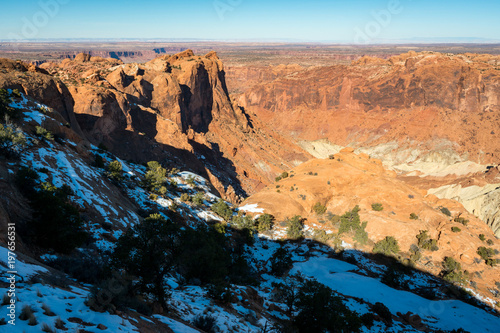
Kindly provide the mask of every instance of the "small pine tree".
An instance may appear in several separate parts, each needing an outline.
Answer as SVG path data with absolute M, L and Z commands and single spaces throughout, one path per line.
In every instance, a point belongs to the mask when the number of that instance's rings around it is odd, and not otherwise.
M 274 216 L 269 214 L 262 214 L 264 215 L 260 215 L 257 219 L 257 229 L 259 233 L 262 233 L 270 230 L 273 228 L 274 220 Z
M 287 235 L 289 239 L 296 240 L 302 237 L 303 237 L 303 221 L 302 217 L 297 215 L 292 218 L 287 218 L 285 222 L 286 222 L 287 228 Z
M 399 247 L 398 242 L 395 238 L 391 236 L 387 236 L 382 240 L 378 242 L 374 245 L 373 252 L 376 253 L 380 253 L 389 256 L 396 254 L 400 251 Z

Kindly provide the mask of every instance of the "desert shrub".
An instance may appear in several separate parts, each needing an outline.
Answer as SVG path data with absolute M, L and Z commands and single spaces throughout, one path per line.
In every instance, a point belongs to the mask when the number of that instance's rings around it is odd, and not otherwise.
M 381 240 L 374 245 L 373 252 L 376 253 L 380 253 L 389 256 L 396 254 L 400 251 L 399 247 L 398 242 L 395 238 L 391 236 L 388 236 Z
M 164 195 L 167 191 L 165 186 L 166 176 L 167 171 L 158 162 L 154 161 L 147 162 L 147 171 L 144 180 L 144 184 L 148 190 L 152 192 L 157 194 Z
M 478 236 L 481 241 L 485 241 L 485 239 L 486 239 L 484 234 L 479 234 L 479 236 Z
M 180 199 L 181 201 L 186 203 L 191 202 L 191 196 L 187 193 L 182 193 L 180 197 Z
M 270 230 L 273 228 L 274 220 L 274 216 L 270 214 L 263 214 L 258 217 L 256 221 L 257 224 L 257 228 L 258 232 L 262 233 Z
M 439 208 L 442 213 L 447 216 L 451 216 L 451 213 L 449 209 L 445 207 L 441 207 Z
M 43 323 L 42 326 L 41 330 L 44 332 L 51 333 L 56 333 L 56 332 L 51 326 L 46 323 Z
M 64 321 L 59 317 L 57 319 L 56 317 L 55 324 L 55 328 L 58 329 L 64 330 L 66 329 L 64 325 L 65 325 Z
M 382 211 L 383 209 L 383 205 L 380 203 L 374 203 L 371 205 L 372 209 L 372 210 L 377 211 Z
M 211 315 L 202 315 L 200 314 L 194 318 L 192 324 L 197 328 L 207 333 L 214 333 L 219 332 L 219 329 L 217 325 L 217 321 L 215 317 Z
M 3 118 L 7 117 L 11 119 L 15 119 L 19 117 L 18 114 L 14 108 L 8 105 L 11 103 L 11 99 L 8 92 L 4 89 L 0 89 L 0 119 L 5 119 Z
M 332 217 L 331 220 L 334 225 L 339 219 L 340 223 L 338 232 L 340 236 L 340 234 L 349 232 L 354 231 L 354 232 L 360 229 L 363 229 L 363 225 L 361 223 L 359 215 L 359 210 L 360 210 L 359 206 L 355 206 L 352 210 L 347 212 L 343 215 L 339 217 L 335 216 Z
M 192 201 L 195 206 L 202 206 L 204 203 L 205 198 L 205 194 L 202 192 L 198 192 L 192 197 Z
M 495 243 L 490 239 L 489 239 L 485 242 L 489 245 L 491 246 Z
M 469 222 L 470 221 L 462 217 L 458 216 L 454 219 L 455 222 L 463 224 L 466 227 Z
M 362 245 L 366 245 L 368 241 L 368 234 L 365 230 L 366 226 L 367 226 L 367 222 L 366 221 L 362 223 L 361 223 L 359 227 L 356 230 L 354 235 L 354 239 L 357 243 Z
M 451 228 L 452 232 L 457 233 L 457 232 L 461 232 L 461 229 L 457 227 L 453 227 Z
M 289 177 L 288 171 L 287 173 L 286 171 L 284 172 L 275 178 L 276 183 L 277 182 L 281 180 Z
M 389 323 L 392 323 L 392 315 L 389 309 L 384 304 L 380 302 L 376 302 L 372 307 L 371 309 L 377 314 L 385 321 Z
M 44 128 L 40 126 L 36 126 L 35 131 L 36 135 L 40 138 L 44 140 L 50 140 L 48 141 L 54 140 L 54 137 L 52 133 Z
M 292 257 L 289 251 L 285 247 L 280 247 L 275 251 L 270 259 L 271 267 L 271 273 L 276 276 L 283 276 L 288 270 L 292 268 L 293 264 Z
M 323 230 L 314 230 L 313 237 L 314 240 L 318 242 L 325 243 L 326 243 L 330 240 L 330 236 Z
M 30 318 L 34 317 L 34 312 L 31 306 L 29 305 L 24 305 L 18 318 L 21 320 L 25 321 L 30 319 Z
M 189 175 L 186 180 L 186 183 L 189 185 L 194 187 L 195 185 L 196 187 L 195 178 L 191 175 Z
M 235 228 L 240 230 L 242 229 L 246 229 L 252 231 L 255 229 L 255 225 L 254 221 L 251 216 L 245 215 L 244 215 L 240 213 L 240 214 L 233 216 L 231 220 L 231 226 Z
M 225 201 L 221 199 L 219 199 L 216 203 L 211 206 L 211 210 L 223 218 L 227 221 L 229 221 L 233 215 L 233 211 Z
M 314 280 L 305 280 L 299 287 L 295 304 L 298 312 L 293 321 L 299 332 L 359 332 L 362 324 L 358 314 L 347 307 L 339 296 L 335 295 L 332 289 Z
M 327 208 L 319 202 L 317 202 L 312 208 L 314 212 L 318 215 L 322 215 L 322 214 L 326 213 Z
M 7 121 L 3 124 L 0 124 L 0 154 L 1 154 L 7 157 L 13 157 L 18 156 L 26 145 L 26 139 L 21 129 L 15 126 L 11 122 Z
M 414 214 L 416 213 L 411 213 L 410 215 L 410 219 L 414 220 L 418 220 L 419 219 L 418 215 Z
M 118 240 L 112 256 L 112 267 L 119 269 L 123 269 L 128 273 L 139 278 L 138 286 L 145 292 L 152 292 L 160 303 L 164 306 L 166 295 L 163 286 L 164 277 L 169 273 L 172 268 L 180 246 L 181 231 L 179 227 L 171 221 L 158 214 L 152 214 L 141 223 L 135 225 L 126 231 Z
M 152 192 L 149 196 L 149 199 L 153 201 L 159 200 L 158 199 L 158 195 L 153 193 Z
M 289 239 L 296 240 L 302 237 L 303 237 L 303 220 L 304 220 L 301 216 L 297 215 L 289 219 L 288 217 L 285 221 L 285 222 L 287 226 L 287 236 Z
M 439 249 L 437 245 L 437 240 L 433 239 L 432 240 L 428 234 L 428 230 L 421 230 L 419 234 L 416 237 L 418 241 L 418 246 L 423 249 L 432 251 L 436 251 Z
M 410 247 L 410 262 L 413 266 L 414 265 L 418 262 L 419 262 L 422 257 L 422 254 L 419 248 L 414 244 L 413 243 Z
M 115 160 L 110 162 L 107 168 L 108 170 L 108 174 L 111 178 L 116 179 L 121 179 L 122 177 L 122 165 L 119 160 Z
M 467 280 L 467 275 L 462 271 L 461 264 L 451 257 L 445 257 L 442 264 L 443 268 L 440 275 L 444 280 L 450 283 L 455 283 L 464 284 Z
M 25 196 L 30 200 L 30 205 L 33 210 L 32 218 L 19 228 L 20 234 L 30 240 L 37 245 L 44 248 L 51 248 L 57 252 L 64 253 L 69 253 L 75 248 L 83 244 L 89 235 L 83 230 L 83 224 L 78 211 L 69 201 L 69 197 L 73 195 L 72 191 L 67 185 L 57 188 L 50 183 L 36 184 L 38 176 L 33 170 L 26 168 L 21 168 L 16 175 L 16 182 Z
M 485 263 L 490 266 L 495 266 L 498 262 L 497 260 L 492 258 L 495 254 L 495 250 L 492 248 L 480 247 L 477 249 L 477 253 L 484 261 L 485 259 Z

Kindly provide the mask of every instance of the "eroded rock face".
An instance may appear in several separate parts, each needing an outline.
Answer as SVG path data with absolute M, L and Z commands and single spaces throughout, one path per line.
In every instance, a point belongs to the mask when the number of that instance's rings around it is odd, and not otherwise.
M 84 135 L 83 134 L 74 116 L 73 107 L 74 101 L 71 94 L 66 86 L 59 80 L 47 74 L 46 71 L 32 65 L 14 61 L 7 59 L 0 59 L 0 88 L 5 89 L 17 89 L 21 92 L 52 108 L 62 116 L 66 122 L 70 124 L 73 130 L 80 135 Z
M 461 153 L 468 153 L 470 159 L 482 163 L 490 163 L 500 156 L 500 132 L 497 128 L 500 122 L 500 73 L 498 69 L 500 58 L 496 56 L 471 54 L 459 55 L 447 55 L 435 53 L 420 53 L 410 52 L 387 60 L 365 57 L 347 66 L 315 67 L 277 79 L 272 82 L 257 85 L 240 96 L 238 101 L 245 109 L 255 112 L 282 133 L 303 140 L 327 139 L 333 143 L 341 145 L 372 146 L 393 141 L 406 141 L 425 142 L 439 137 L 458 144 Z
M 243 196 L 261 188 L 283 170 L 308 159 L 310 155 L 286 140 L 230 100 L 226 85 L 223 65 L 215 52 L 202 56 L 195 56 L 191 49 L 172 56 L 165 55 L 143 64 L 115 64 L 107 62 L 89 62 L 67 61 L 56 70 L 61 76 L 69 75 L 70 90 L 75 102 L 75 111 L 83 129 L 95 144 L 102 142 L 114 152 L 124 157 L 145 161 L 153 159 L 171 160 L 182 155 L 183 164 L 212 179 L 220 193 L 225 193 L 227 198 L 238 201 L 238 196 Z M 79 74 L 76 83 L 70 79 Z M 162 151 L 168 151 L 170 155 L 164 155 Z

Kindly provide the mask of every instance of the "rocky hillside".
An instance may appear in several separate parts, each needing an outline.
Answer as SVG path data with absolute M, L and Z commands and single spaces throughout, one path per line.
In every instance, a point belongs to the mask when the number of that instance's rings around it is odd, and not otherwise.
M 233 201 L 261 188 L 283 170 L 306 160 L 311 156 L 300 148 L 287 141 L 255 117 L 236 105 L 230 100 L 227 90 L 223 65 L 214 52 L 201 57 L 189 50 L 173 56 L 162 56 L 144 64 L 121 64 L 115 60 L 92 57 L 82 54 L 72 60 L 65 60 L 60 65 L 46 63 L 43 67 L 67 84 L 75 102 L 74 111 L 82 129 L 94 144 L 103 144 L 124 159 L 142 161 L 151 160 L 153 155 L 157 160 L 174 160 L 209 178 L 223 196 Z
M 217 197 L 208 180 L 196 174 L 172 169 L 167 172 L 160 163 L 150 162 L 146 166 L 122 160 L 108 151 L 91 144 L 79 135 L 56 109 L 17 90 L 1 91 L 2 110 L 16 122 L 2 121 L 2 153 L 0 159 L 0 234 L 6 236 L 9 224 L 16 226 L 15 248 L 4 239 L 0 240 L 2 287 L 13 288 L 7 270 L 15 268 L 15 295 L 10 292 L 4 294 L 1 309 L 0 329 L 9 329 L 13 319 L 17 327 L 27 332 L 54 331 L 119 332 L 282 332 L 291 330 L 302 332 L 341 329 L 351 332 L 450 332 L 458 330 L 473 332 L 495 332 L 499 321 L 498 316 L 492 309 L 499 293 L 497 285 L 485 296 L 482 282 L 474 271 L 476 285 L 463 283 L 464 290 L 453 276 L 470 276 L 455 264 L 448 273 L 448 282 L 422 271 L 397 265 L 390 252 L 376 256 L 355 249 L 355 241 L 347 237 L 333 249 L 327 241 L 309 238 L 293 242 L 283 232 L 282 221 L 263 215 L 259 204 L 248 204 L 236 209 Z M 380 162 L 345 151 L 333 160 L 309 161 L 279 182 L 283 191 L 290 180 L 298 182 L 296 191 L 300 192 L 311 181 L 300 177 L 317 177 L 317 191 L 324 184 L 341 190 L 342 177 L 327 184 L 330 169 L 344 176 L 378 178 L 378 185 L 392 183 L 402 193 L 415 195 L 409 199 L 420 215 L 418 223 L 424 223 L 431 229 L 435 220 L 447 218 L 436 210 L 431 199 L 425 201 L 417 191 L 397 182 L 391 172 L 385 171 Z M 402 210 L 390 205 L 395 195 L 384 200 L 382 193 L 377 198 L 404 222 L 403 212 L 410 210 L 407 204 Z M 470 241 L 469 235 L 486 228 L 472 219 L 469 226 L 462 231 L 464 240 Z M 377 223 L 392 224 L 396 221 L 383 209 L 378 215 Z M 303 209 L 308 211 L 314 198 L 325 194 L 308 192 Z M 438 244 L 441 248 L 448 234 L 445 221 Z M 444 201 L 454 214 L 462 211 L 459 205 Z M 308 223 L 308 228 L 326 229 L 318 218 L 315 226 Z M 15 300 L 15 317 L 9 317 L 11 300 Z M 342 209 L 328 204 L 328 210 L 337 212 Z M 492 271 L 485 269 L 481 273 L 486 279 Z M 348 198 L 343 204 L 355 204 L 354 198 Z M 254 220 L 249 213 L 264 216 Z M 287 206 L 292 201 L 279 198 Z
M 491 298 L 490 290 L 494 290 L 498 277 L 498 268 L 486 265 L 477 253 L 479 247 L 490 246 L 499 254 L 500 243 L 490 228 L 455 201 L 437 198 L 400 180 L 395 172 L 385 169 L 380 160 L 374 159 L 365 154 L 354 154 L 352 147 L 334 155 L 331 159 L 311 160 L 288 172 L 287 176 L 247 199 L 242 205 L 256 205 L 264 213 L 273 214 L 279 222 L 297 215 L 303 218 L 305 234 L 334 247 L 342 240 L 356 244 L 356 248 L 366 252 L 371 252 L 375 244 L 388 236 L 395 238 L 399 244 L 401 261 L 414 259 L 414 253 L 420 253 L 420 258 L 414 262 L 418 268 L 438 276 L 443 268 L 441 264 L 445 257 L 454 257 L 470 275 L 470 283 L 481 294 Z M 360 232 L 355 229 L 342 233 L 341 216 L 358 206 L 361 221 L 367 221 Z M 418 236 L 422 230 L 427 230 L 430 239 L 435 239 L 437 248 L 433 250 L 425 249 Z M 285 231 L 287 225 L 278 225 L 275 229 Z
M 462 202 L 469 212 L 481 218 L 499 235 L 500 231 L 498 209 L 494 207 L 498 201 L 500 180 L 497 176 L 498 156 L 500 152 L 498 127 L 500 114 L 498 99 L 500 92 L 500 59 L 496 56 L 476 54 L 453 55 L 428 52 L 419 53 L 412 52 L 385 59 L 365 57 L 347 66 L 315 67 L 282 75 L 272 81 L 263 80 L 239 95 L 238 101 L 247 111 L 255 113 L 285 136 L 292 137 L 305 149 L 317 158 L 326 158 L 346 146 L 354 147 L 358 151 L 380 159 L 413 185 L 444 198 L 454 199 Z

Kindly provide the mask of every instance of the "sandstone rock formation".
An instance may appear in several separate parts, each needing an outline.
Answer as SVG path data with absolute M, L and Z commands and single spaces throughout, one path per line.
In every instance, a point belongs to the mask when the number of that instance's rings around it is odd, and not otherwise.
M 223 65 L 215 52 L 211 52 L 204 56 L 195 56 L 190 49 L 172 56 L 164 55 L 143 64 L 118 64 L 110 62 L 93 62 L 65 61 L 53 73 L 65 78 L 75 102 L 75 111 L 82 128 L 94 144 L 103 143 L 114 152 L 123 157 L 145 161 L 155 158 L 164 161 L 176 161 L 173 166 L 181 160 L 181 166 L 190 168 L 201 173 L 215 183 L 220 193 L 234 193 L 226 198 L 237 201 L 239 196 L 244 196 L 261 188 L 285 169 L 307 160 L 310 156 L 301 149 L 280 136 L 242 108 L 235 105 L 228 95 Z
M 500 249 L 500 241 L 496 239 L 491 229 L 479 219 L 475 217 L 456 201 L 445 199 L 441 199 L 422 190 L 409 185 L 398 177 L 395 172 L 384 168 L 380 160 L 374 159 L 365 154 L 355 154 L 352 148 L 343 150 L 329 159 L 313 159 L 289 171 L 289 176 L 253 195 L 243 202 L 241 206 L 252 205 L 276 217 L 274 233 L 283 237 L 285 226 L 282 222 L 288 217 L 299 215 L 305 218 L 306 234 L 310 237 L 314 236 L 313 230 L 323 230 L 328 233 L 337 232 L 339 226 L 335 224 L 335 216 L 339 216 L 359 205 L 361 221 L 367 221 L 366 229 L 369 240 L 366 244 L 357 243 L 356 247 L 366 252 L 371 252 L 374 243 L 383 239 L 387 236 L 393 236 L 398 240 L 401 250 L 406 253 L 410 253 L 410 247 L 418 243 L 416 236 L 423 230 L 427 230 L 431 238 L 436 239 L 439 250 L 433 252 L 423 250 L 424 258 L 417 267 L 436 275 L 440 272 L 442 260 L 449 255 L 462 263 L 462 267 L 472 273 L 480 271 L 482 278 L 477 281 L 483 294 L 487 294 L 489 289 L 493 288 L 499 270 L 473 258 L 478 258 L 477 249 L 487 244 L 478 238 L 481 233 L 491 240 L 493 248 Z M 313 207 L 318 203 L 325 206 L 326 213 L 318 214 Z M 459 216 L 470 221 L 466 226 L 453 220 Z M 383 211 L 375 211 L 371 206 L 375 203 L 382 203 Z M 341 236 L 352 244 L 356 243 L 352 235 Z M 442 207 L 449 209 L 451 217 L 443 213 Z M 452 227 L 459 227 L 461 232 L 453 232 Z M 415 219 L 409 218 L 412 213 L 416 215 Z

